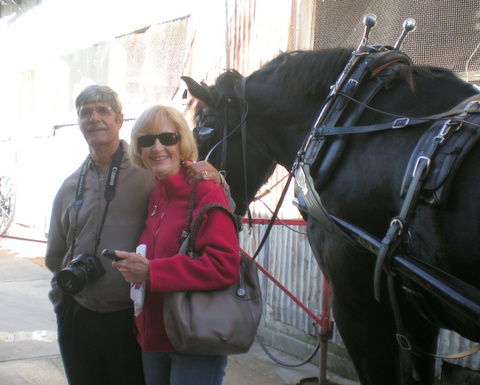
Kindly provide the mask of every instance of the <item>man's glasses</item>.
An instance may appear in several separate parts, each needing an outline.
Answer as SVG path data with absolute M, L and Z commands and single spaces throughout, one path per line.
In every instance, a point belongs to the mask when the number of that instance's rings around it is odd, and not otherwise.
M 157 138 L 163 146 L 172 146 L 178 143 L 180 136 L 178 133 L 162 133 L 157 135 L 150 134 L 138 137 L 138 145 L 143 148 L 150 147 L 154 144 Z
M 79 118 L 82 119 L 89 119 L 93 116 L 93 111 L 95 110 L 98 115 L 102 117 L 105 117 L 111 115 L 112 111 L 114 111 L 112 107 L 110 106 L 97 106 L 93 109 L 94 108 L 86 107 L 81 107 L 79 111 Z

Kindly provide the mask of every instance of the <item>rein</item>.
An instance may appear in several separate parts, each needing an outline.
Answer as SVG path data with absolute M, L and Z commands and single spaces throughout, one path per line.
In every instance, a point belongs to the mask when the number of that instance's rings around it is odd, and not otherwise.
M 246 129 L 246 118 L 248 114 L 248 104 L 246 100 L 245 95 L 246 82 L 247 78 L 242 76 L 241 85 L 241 98 L 243 105 L 241 112 L 241 126 L 242 148 L 243 171 L 244 175 L 244 186 L 245 202 L 248 202 L 248 188 L 247 184 L 246 153 L 247 144 Z M 249 223 L 249 228 L 253 227 L 252 226 L 252 217 L 250 209 L 247 204 L 247 212 Z M 257 252 L 252 259 L 255 260 L 257 256 Z M 226 152 L 225 154 L 225 160 L 226 158 Z M 226 140 L 225 143 L 226 146 Z
M 248 113 L 248 109 L 245 94 L 246 82 L 247 78 L 243 76 L 241 83 L 241 97 L 244 108 L 242 109 L 241 116 L 242 151 L 243 159 L 244 176 L 245 194 L 245 200 L 248 201 L 247 196 L 246 149 L 247 145 L 246 124 L 246 118 Z M 255 260 L 266 242 L 275 222 L 286 195 L 289 186 L 293 178 L 293 174 L 289 172 L 289 176 L 283 190 L 274 212 L 268 224 L 264 235 L 257 249 L 252 258 L 254 260 Z M 247 209 L 249 221 L 249 225 L 251 228 L 251 213 L 247 205 Z

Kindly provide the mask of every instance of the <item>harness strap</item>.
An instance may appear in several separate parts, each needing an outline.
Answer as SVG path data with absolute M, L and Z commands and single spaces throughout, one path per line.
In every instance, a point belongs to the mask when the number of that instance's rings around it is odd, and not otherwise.
M 354 52 L 351 59 L 335 84 L 314 126 L 298 154 L 297 160 L 294 165 L 296 186 L 295 194 L 300 205 L 305 207 L 305 211 L 328 231 L 344 238 L 347 242 L 358 250 L 362 249 L 362 244 L 357 241 L 358 237 L 349 235 L 350 231 L 345 232 L 329 214 L 323 205 L 320 197 L 315 188 L 314 182 L 311 176 L 310 168 L 317 158 L 325 143 L 324 137 L 346 134 L 359 133 L 358 127 L 353 126 L 365 109 L 368 103 L 378 92 L 383 85 L 382 79 L 372 84 L 362 92 L 362 99 L 365 103 L 357 103 L 344 120 L 344 125 L 340 127 L 335 125 L 345 113 L 347 100 L 343 97 L 350 98 L 357 90 L 362 81 L 376 70 L 380 68 L 389 70 L 387 77 L 393 72 L 397 71 L 399 66 L 409 65 L 406 55 L 401 54 L 402 59 L 398 58 L 399 52 L 386 51 L 369 55 L 362 55 L 361 60 Z M 364 126 L 365 132 L 370 132 L 406 126 L 405 119 L 380 125 Z M 394 60 L 388 60 L 393 55 L 395 56 Z M 377 67 L 378 62 L 382 65 Z
M 397 331 L 396 337 L 397 341 L 401 348 L 410 352 L 414 350 L 414 349 L 408 337 L 400 312 L 396 297 L 395 295 L 394 280 L 392 275 L 388 275 L 388 290 L 390 301 L 391 306 L 393 313 Z M 409 359 L 411 366 L 412 374 L 413 378 L 417 381 L 422 380 L 418 372 L 411 355 L 409 355 Z
M 248 112 L 248 105 L 245 97 L 247 77 L 243 77 L 240 84 L 240 89 L 241 99 L 243 102 L 243 107 L 241 111 L 241 122 L 242 150 L 244 174 L 245 202 L 248 202 L 247 195 L 247 181 L 246 158 L 247 139 L 246 130 L 246 116 Z M 283 190 L 274 212 L 269 222 L 264 235 L 252 259 L 255 260 L 266 242 L 277 217 L 282 204 L 286 195 L 290 183 L 293 177 L 293 173 L 290 173 L 286 185 Z M 253 220 L 252 219 L 251 212 L 247 204 L 247 211 L 249 227 L 251 228 Z
M 416 203 L 419 197 L 422 184 L 427 176 L 430 169 L 431 161 L 439 146 L 443 144 L 445 138 L 451 131 L 447 129 L 451 123 L 451 120 L 447 120 L 441 127 L 438 135 L 434 137 L 425 155 L 418 157 L 411 181 L 405 198 L 399 216 L 393 219 L 385 237 L 382 241 L 378 254 L 374 274 L 374 292 L 376 300 L 380 302 L 380 284 L 381 274 L 385 267 L 385 261 L 390 258 L 403 240 L 407 231 L 409 223 L 415 212 Z M 449 359 L 461 358 L 474 353 L 480 350 L 480 344 L 479 344 L 464 352 L 456 354 L 443 356 L 422 352 L 412 346 L 407 332 L 404 325 L 395 292 L 394 281 L 394 274 L 391 269 L 387 268 L 387 284 L 390 302 L 396 326 L 397 332 L 396 337 L 400 347 L 407 351 L 415 351 L 418 353 L 424 353 L 438 358 Z M 412 361 L 412 374 L 415 379 L 419 376 L 415 366 Z
M 398 247 L 407 231 L 409 221 L 414 211 L 421 187 L 422 183 L 428 172 L 430 163 L 430 159 L 423 157 L 418 159 L 419 163 L 415 176 L 411 183 L 406 196 L 399 216 L 393 219 L 387 232 L 381 243 L 379 251 L 377 255 L 377 259 L 374 272 L 374 294 L 377 301 L 380 301 L 380 286 L 381 274 L 383 270 L 386 258 L 390 256 L 393 252 Z M 432 155 L 436 147 L 432 146 Z
M 317 129 L 323 125 L 335 126 L 340 122 L 340 118 L 343 117 L 348 101 L 338 96 L 345 96 L 347 99 L 352 97 L 367 78 L 378 74 L 379 69 L 384 70 L 391 66 L 390 71 L 396 71 L 398 67 L 411 64 L 410 58 L 401 51 L 391 50 L 385 47 L 376 48 L 370 47 L 366 52 L 353 51 L 351 56 L 335 83 L 330 87 L 331 89 L 318 115 L 309 135 L 305 140 L 299 152 L 298 162 L 304 161 L 310 165 L 316 160 L 318 154 L 324 143 L 323 141 L 318 141 L 315 134 Z M 383 84 L 383 81 L 378 81 L 371 86 L 367 93 L 363 95 L 363 100 L 367 103 L 374 97 Z M 359 104 L 364 108 L 356 108 L 350 112 L 350 117 L 347 117 L 349 123 L 343 125 L 352 125 L 364 110 L 367 104 Z M 351 118 L 355 116 L 355 121 Z
M 244 179 L 244 186 L 245 200 L 247 207 L 247 213 L 249 221 L 249 228 L 253 227 L 252 226 L 252 217 L 250 209 L 248 203 L 247 205 L 248 199 L 247 174 L 246 165 L 246 152 L 247 146 L 246 123 L 246 118 L 248 111 L 248 105 L 245 97 L 246 89 L 246 85 L 247 77 L 242 77 L 241 82 L 241 98 L 243 105 L 241 111 L 241 126 L 242 148 L 243 165 Z
M 480 344 L 477 344 L 465 351 L 449 355 L 439 355 L 426 352 L 412 346 L 405 331 L 395 294 L 394 295 L 393 281 L 394 275 L 388 275 L 389 295 L 396 324 L 397 330 L 397 341 L 402 348 L 408 351 L 412 350 L 419 354 L 425 354 L 436 358 L 445 359 L 459 359 L 473 354 L 480 351 Z M 479 306 L 472 302 L 473 298 L 478 298 L 473 287 L 466 286 L 464 293 L 450 293 L 456 297 L 463 297 L 461 301 L 467 303 L 464 308 L 454 307 L 452 311 L 458 311 L 473 321 L 478 319 L 478 313 L 473 310 Z M 408 267 L 421 270 L 426 264 L 411 258 L 408 259 L 396 256 L 394 259 L 395 266 L 401 274 L 411 278 L 411 274 L 407 273 Z M 418 293 L 404 286 L 403 289 L 406 293 L 414 296 L 413 303 L 419 312 L 425 319 L 436 320 L 434 315 L 428 313 L 428 303 L 418 303 Z M 435 277 L 437 284 L 441 285 L 442 294 L 448 297 L 449 290 L 448 285 L 444 285 L 445 275 L 441 270 L 436 270 L 439 275 Z M 424 273 L 432 273 L 431 266 L 429 271 L 423 270 Z M 417 279 L 416 282 L 423 286 Z
M 281 196 L 278 202 L 275 210 L 267 226 L 267 228 L 263 237 L 252 259 L 255 260 L 263 247 L 269 235 L 277 217 L 278 217 L 278 213 L 282 205 L 287 192 L 289 186 L 293 177 L 293 172 L 289 172 L 289 177 L 284 188 L 283 189 Z
M 480 95 L 477 94 L 467 99 L 455 107 L 448 111 L 441 113 L 423 117 L 399 117 L 392 121 L 384 123 L 361 126 L 341 126 L 337 127 L 329 126 L 320 126 L 315 130 L 314 135 L 319 137 L 341 135 L 371 133 L 391 129 L 398 129 L 403 127 L 416 125 L 449 117 L 460 114 L 478 111 L 480 104 Z M 358 100 L 351 98 L 352 101 L 361 104 L 365 104 Z M 459 120 L 463 118 L 462 116 L 458 116 Z M 341 93 L 342 96 L 348 96 Z
M 448 119 L 440 129 L 438 135 L 434 137 L 428 149 L 424 155 L 418 157 L 416 163 L 413 173 L 413 177 L 408 188 L 399 216 L 393 219 L 385 237 L 382 241 L 378 255 L 374 273 L 374 292 L 376 300 L 380 302 L 380 283 L 381 273 L 384 267 L 385 259 L 393 253 L 401 242 L 407 231 L 411 219 L 414 215 L 422 184 L 429 172 L 432 159 L 438 148 L 443 142 L 446 136 L 452 132 L 445 128 L 452 123 Z M 439 134 L 444 133 L 444 135 Z
M 225 169 L 226 167 L 227 149 L 227 145 L 228 129 L 227 122 L 226 118 L 224 124 L 223 137 L 222 141 L 221 158 L 220 169 Z M 227 104 L 225 104 L 224 109 L 226 110 L 227 106 Z M 225 117 L 226 115 L 226 111 L 225 112 Z
M 300 164 L 294 173 L 296 184 L 295 195 L 303 200 L 303 202 L 308 209 L 307 214 L 319 223 L 324 229 L 345 239 L 349 244 L 358 249 L 362 249 L 361 243 L 359 243 L 347 233 L 342 230 L 332 218 L 324 206 L 320 197 L 315 188 L 313 180 L 310 174 L 310 170 L 309 166 L 305 164 Z

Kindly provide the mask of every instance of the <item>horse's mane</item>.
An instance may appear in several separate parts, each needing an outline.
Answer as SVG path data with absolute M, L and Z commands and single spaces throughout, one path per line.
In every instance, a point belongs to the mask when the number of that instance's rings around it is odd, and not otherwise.
M 313 51 L 295 51 L 282 53 L 253 73 L 250 77 L 269 77 L 268 82 L 288 89 L 290 93 L 305 97 L 315 97 L 320 90 L 328 89 L 336 79 L 350 57 L 352 50 L 345 48 L 336 48 Z
M 289 93 L 306 98 L 314 98 L 319 97 L 320 93 L 330 89 L 330 85 L 334 84 L 352 54 L 353 48 L 330 48 L 330 49 L 303 51 L 295 51 L 282 53 L 256 71 L 250 76 L 251 78 L 260 77 L 272 84 L 274 84 L 289 90 Z M 415 86 L 413 79 L 415 74 L 422 76 L 432 77 L 455 76 L 451 71 L 442 68 L 411 65 L 413 66 L 406 66 L 392 75 L 392 78 L 387 80 L 385 86 L 387 87 L 396 80 L 404 80 L 408 82 L 413 90 Z
M 278 96 L 283 95 L 291 98 L 312 99 L 324 99 L 331 86 L 335 82 L 351 56 L 353 48 L 328 48 L 330 49 L 297 51 L 281 53 L 249 76 L 250 81 L 256 81 L 280 89 L 288 90 L 288 93 L 278 93 Z M 414 80 L 416 76 L 431 78 L 456 77 L 454 73 L 447 69 L 436 67 L 411 65 L 402 67 L 385 80 L 384 86 L 388 88 L 398 81 L 406 81 L 413 92 L 417 88 Z M 230 69 L 220 75 L 217 79 L 215 86 L 211 90 L 213 94 L 224 95 L 235 95 L 240 80 L 242 76 L 237 70 Z

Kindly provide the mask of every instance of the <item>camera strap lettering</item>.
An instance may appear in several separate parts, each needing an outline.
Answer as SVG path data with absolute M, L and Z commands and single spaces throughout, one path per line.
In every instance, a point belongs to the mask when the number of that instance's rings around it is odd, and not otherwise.
M 104 197 L 107 203 L 104 211 L 100 228 L 96 236 L 94 254 L 95 256 L 100 240 L 100 236 L 104 225 L 110 202 L 114 199 L 116 191 L 116 187 L 119 177 L 120 165 L 123 155 L 123 149 L 121 143 L 112 158 L 104 192 Z M 79 178 L 76 191 L 76 197 L 74 202 L 75 216 L 74 236 L 70 253 L 71 258 L 73 258 L 75 246 L 78 223 L 78 214 L 83 203 L 83 196 L 86 176 L 88 172 L 88 167 L 90 159 L 89 155 L 82 165 L 82 167 Z

